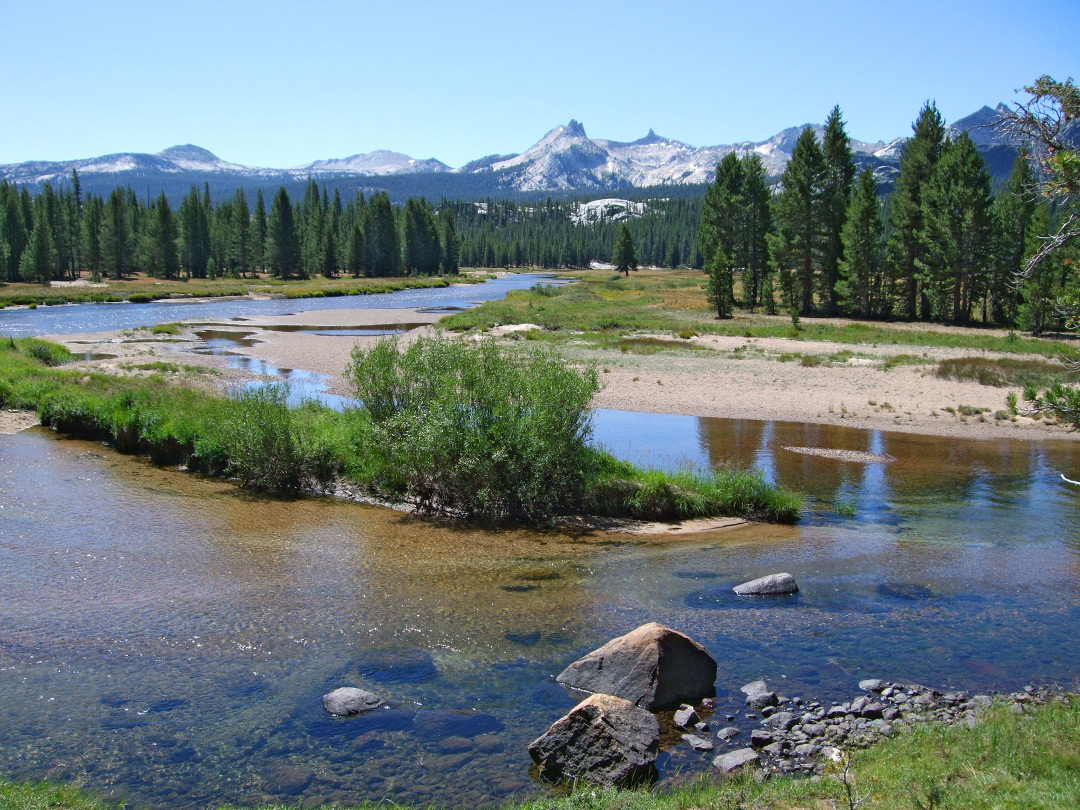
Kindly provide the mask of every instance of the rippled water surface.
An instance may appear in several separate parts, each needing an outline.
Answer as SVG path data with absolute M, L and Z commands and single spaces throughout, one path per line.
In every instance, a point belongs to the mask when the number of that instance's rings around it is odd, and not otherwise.
M 229 484 L 167 469 L 38 429 L 0 439 L 0 774 L 70 779 L 145 807 L 197 808 L 221 802 L 344 803 L 386 797 L 417 803 L 473 804 L 539 790 L 530 777 L 526 746 L 574 702 L 548 679 L 578 656 L 648 620 L 662 621 L 700 639 L 718 660 L 720 707 L 733 713 L 740 684 L 764 675 L 790 696 L 849 698 L 860 677 L 883 676 L 972 689 L 1012 689 L 1033 681 L 1073 682 L 1080 667 L 1079 493 L 1057 477 L 1078 467 L 1074 442 L 965 441 L 796 424 L 608 412 L 597 414 L 597 438 L 620 455 L 656 463 L 755 463 L 775 480 L 810 494 L 809 516 L 797 527 L 762 526 L 663 540 L 604 534 L 481 530 L 410 518 L 383 509 L 321 499 L 278 500 L 247 497 Z M 329 718 L 320 707 L 322 693 L 352 683 L 386 696 L 392 706 L 349 721 Z M 803 592 L 785 601 L 740 600 L 729 593 L 733 584 L 772 571 L 791 571 Z M 682 746 L 661 755 L 666 780 L 707 766 L 709 757 Z M 892 457 L 872 464 L 836 461 L 783 449 L 806 446 L 850 449 Z M 853 504 L 857 517 L 836 517 L 836 503 Z
M 0 309 L 0 334 L 14 337 L 67 334 L 132 328 L 191 319 L 219 319 L 285 315 L 299 312 L 334 309 L 429 308 L 438 312 L 464 309 L 479 302 L 502 299 L 510 290 L 527 288 L 538 282 L 538 276 L 531 274 L 510 274 L 481 284 L 455 285 L 443 288 L 412 289 L 389 293 L 322 298 L 253 300 L 248 298 L 194 302 L 159 301 L 150 303 L 80 304 L 40 307 L 33 309 Z

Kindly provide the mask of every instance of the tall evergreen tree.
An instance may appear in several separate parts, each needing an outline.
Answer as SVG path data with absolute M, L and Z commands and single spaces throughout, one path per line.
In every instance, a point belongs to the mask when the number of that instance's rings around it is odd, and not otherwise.
M 85 264 L 91 275 L 91 280 L 95 283 L 100 282 L 104 263 L 103 229 L 105 212 L 105 205 L 103 200 L 99 195 L 92 194 L 87 198 L 84 208 L 82 223 L 82 246 L 81 251 Z
M 985 289 L 996 241 L 989 173 L 975 145 L 967 134 L 963 132 L 956 141 L 947 144 L 923 193 L 923 217 L 925 229 L 920 270 L 934 317 L 965 323 L 970 319 L 972 308 Z
M 380 277 L 397 275 L 399 271 L 401 253 L 400 242 L 393 212 L 388 196 L 384 191 L 371 196 L 367 207 L 368 211 L 365 224 L 364 240 L 368 255 L 367 266 L 371 276 Z
M 52 230 L 50 220 L 49 201 L 46 195 L 42 194 L 35 199 L 33 210 L 33 227 L 29 241 L 20 260 L 20 274 L 25 281 L 37 282 L 48 287 L 55 270 L 55 251 L 52 239 Z
M 882 275 L 883 255 L 883 229 L 879 213 L 880 207 L 876 181 L 872 170 L 868 165 L 863 170 L 853 191 L 843 232 L 843 256 L 839 268 L 840 277 L 836 287 L 838 303 L 845 312 L 864 319 L 882 315 L 884 287 L 884 279 Z
M 300 249 L 295 223 L 293 207 L 284 186 L 280 186 L 272 202 L 268 223 L 267 250 L 267 261 L 272 273 L 284 281 L 299 273 L 300 259 Z
M 714 183 L 708 187 L 703 203 L 698 239 L 705 257 L 705 270 L 709 277 L 710 285 L 727 283 L 730 287 L 722 293 L 715 293 L 724 304 L 718 307 L 718 317 L 730 317 L 730 302 L 733 296 L 734 268 L 741 265 L 743 241 L 746 175 L 744 165 L 733 150 L 718 162 Z
M 267 231 L 267 216 L 262 188 L 258 188 L 253 217 L 251 240 L 251 259 L 253 268 L 265 268 L 265 255 Z
M 777 259 L 786 269 L 794 273 L 793 288 L 789 291 L 792 305 L 797 307 L 802 314 L 811 314 L 814 305 L 813 294 L 815 275 L 821 271 L 825 249 L 825 186 L 827 171 L 822 150 L 811 127 L 807 127 L 802 132 L 793 150 L 792 157 L 781 178 L 782 190 L 776 200 L 775 216 L 780 231 L 777 243 Z
M 616 236 L 613 257 L 612 261 L 618 271 L 622 271 L 628 278 L 630 270 L 638 270 L 638 263 L 633 236 L 626 222 L 621 221 Z
M 1029 232 L 1037 204 L 1035 177 L 1029 162 L 1029 154 L 1026 148 L 1021 148 L 1017 153 L 1009 178 L 996 200 L 995 208 L 1001 237 L 999 244 L 990 291 L 991 299 L 991 317 L 994 322 L 1001 324 L 1011 323 L 1015 320 L 1020 299 L 1018 286 L 1014 281 L 1023 275 L 1025 259 L 1029 245 Z
M 900 300 L 900 310 L 904 317 L 913 320 L 920 316 L 929 318 L 929 297 L 920 294 L 920 285 L 925 279 L 922 269 L 927 263 L 927 249 L 923 234 L 925 228 L 923 198 L 924 188 L 933 176 L 935 168 L 943 150 L 945 123 L 934 102 L 926 102 L 913 126 L 913 135 L 904 146 L 900 161 L 900 173 L 892 196 L 890 230 L 886 258 L 887 268 Z
M 826 170 L 824 193 L 824 224 L 825 230 L 822 263 L 822 298 L 827 312 L 834 313 L 838 306 L 838 296 L 836 286 L 839 276 L 840 263 L 843 259 L 843 232 L 856 169 L 850 146 L 850 140 L 845 130 L 840 107 L 836 105 L 830 113 L 825 124 L 822 148 Z
M 105 205 L 102 242 L 103 248 L 104 268 L 113 273 L 115 279 L 119 279 L 132 270 L 132 262 L 134 251 L 134 238 L 131 228 L 131 220 L 128 209 L 128 198 L 125 192 L 117 186 L 110 194 Z
M 144 271 L 155 277 L 170 279 L 179 277 L 180 264 L 177 243 L 179 233 L 172 210 L 165 195 L 162 191 L 148 213 L 147 227 L 144 235 L 145 245 L 144 255 L 145 259 Z
M 448 205 L 444 205 L 439 213 L 441 250 L 440 263 L 442 273 L 449 275 L 457 275 L 459 271 L 460 243 L 457 234 L 452 210 Z
M 252 225 L 250 212 L 244 191 L 242 188 L 236 190 L 232 203 L 227 249 L 228 263 L 232 272 L 246 278 L 248 272 L 253 269 L 252 252 Z

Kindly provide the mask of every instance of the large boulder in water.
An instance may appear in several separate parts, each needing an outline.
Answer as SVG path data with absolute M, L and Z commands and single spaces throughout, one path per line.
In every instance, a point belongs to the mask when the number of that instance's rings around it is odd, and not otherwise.
M 773 595 L 785 595 L 798 593 L 799 589 L 794 577 L 788 573 L 778 573 L 769 575 L 735 586 L 733 590 L 738 595 L 743 596 L 756 595 L 760 596 Z
M 532 758 L 541 768 L 544 777 L 554 779 L 581 779 L 603 786 L 624 787 L 656 778 L 655 761 L 658 753 L 660 729 L 658 720 L 654 715 L 621 698 L 604 694 L 595 694 L 584 700 L 552 725 L 547 732 L 529 745 L 528 749 Z
M 684 703 L 695 704 L 704 698 L 715 694 L 716 662 L 702 646 L 685 635 L 657 623 L 649 623 L 613 640 L 570 665 L 556 679 L 560 684 L 584 691 L 619 696 L 650 712 L 676 708 Z
M 327 712 L 336 716 L 351 716 L 373 710 L 384 705 L 384 701 L 376 695 L 361 689 L 353 687 L 341 687 L 323 696 L 323 705 Z

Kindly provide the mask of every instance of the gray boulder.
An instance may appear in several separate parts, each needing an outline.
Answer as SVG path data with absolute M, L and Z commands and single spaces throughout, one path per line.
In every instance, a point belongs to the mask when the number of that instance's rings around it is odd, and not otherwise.
M 323 704 L 326 711 L 332 715 L 339 716 L 350 716 L 370 711 L 384 705 L 384 701 L 376 695 L 361 689 L 353 687 L 341 687 L 323 696 Z
M 554 723 L 547 732 L 528 746 L 530 756 L 540 766 L 545 777 L 555 779 L 579 779 L 603 786 L 626 786 L 656 778 L 655 764 L 659 746 L 660 726 L 655 716 L 625 699 L 605 694 L 594 694 L 577 705 L 565 716 Z
M 798 593 L 799 589 L 794 577 L 788 573 L 778 573 L 769 575 L 735 586 L 733 590 L 739 596 L 760 595 L 782 595 Z
M 744 748 L 730 753 L 717 756 L 713 761 L 713 766 L 724 775 L 731 775 L 743 769 L 760 768 L 760 756 L 750 748 Z
M 684 703 L 696 704 L 704 698 L 715 694 L 716 662 L 702 646 L 685 635 L 657 623 L 649 623 L 613 640 L 568 666 L 556 679 L 558 683 L 584 691 L 619 696 L 650 712 L 675 708 Z
M 697 751 L 710 751 L 714 750 L 714 744 L 710 741 L 693 734 L 684 733 L 680 737 Z
M 775 692 L 770 691 L 765 681 L 761 680 L 757 680 L 749 683 L 740 688 L 740 691 L 747 695 L 745 702 L 747 706 L 755 710 L 759 711 L 771 706 L 777 706 L 779 703 L 779 698 Z

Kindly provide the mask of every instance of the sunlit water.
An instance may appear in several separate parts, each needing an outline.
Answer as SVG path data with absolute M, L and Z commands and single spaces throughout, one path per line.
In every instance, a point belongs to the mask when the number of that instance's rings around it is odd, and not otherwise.
M 71 780 L 128 799 L 136 806 L 196 808 L 219 802 L 348 803 L 384 797 L 417 803 L 473 804 L 541 790 L 530 778 L 526 745 L 574 703 L 549 678 L 586 651 L 644 622 L 658 620 L 698 638 L 716 656 L 721 711 L 737 711 L 739 685 L 763 675 L 787 694 L 826 699 L 852 696 L 859 677 L 880 676 L 969 689 L 1013 689 L 1030 682 L 1072 683 L 1080 667 L 1079 495 L 1057 477 L 1076 466 L 1073 443 L 971 442 L 818 426 L 600 412 L 597 437 L 618 454 L 654 462 L 757 463 L 775 480 L 810 494 L 809 516 L 797 527 L 760 526 L 669 541 L 644 541 L 617 535 L 481 530 L 404 517 L 389 510 L 321 499 L 279 500 L 247 497 L 229 483 L 207 480 L 36 429 L 0 441 L 0 773 Z M 387 697 L 392 707 L 356 719 L 330 719 L 320 705 L 322 693 L 352 683 Z M 773 571 L 789 571 L 799 579 L 801 595 L 780 601 L 737 599 L 731 585 Z M 785 446 L 839 447 L 890 455 L 894 460 L 873 464 L 841 462 L 786 451 Z M 682 745 L 661 755 L 666 781 L 708 768 L 709 757 Z M 856 518 L 838 518 L 831 510 L 838 501 L 856 506 Z
M 1072 684 L 1080 668 L 1080 493 L 1058 477 L 1078 468 L 1074 442 L 967 441 L 811 425 L 598 411 L 594 439 L 619 456 L 652 466 L 754 464 L 772 480 L 809 494 L 808 514 L 797 527 L 759 526 L 671 540 L 469 528 L 405 517 L 388 510 L 322 499 L 276 500 L 246 496 L 229 483 L 207 480 L 36 429 L 0 441 L 0 774 L 74 781 L 142 807 L 201 808 L 217 803 L 356 803 L 366 798 L 469 806 L 542 790 L 530 777 L 526 746 L 575 702 L 549 679 L 578 656 L 646 621 L 662 621 L 699 639 L 719 661 L 717 688 L 722 714 L 740 711 L 738 686 L 763 675 L 789 696 L 850 698 L 860 677 L 879 676 L 975 690 L 1013 689 L 1034 681 Z M 535 282 L 528 276 L 475 287 L 320 300 L 64 307 L 0 313 L 0 332 L 44 334 L 121 328 L 180 319 L 283 313 L 330 306 L 457 306 Z M 209 333 L 203 348 L 256 375 L 290 380 L 295 399 L 312 396 L 339 408 L 349 402 L 325 395 L 325 378 L 236 354 L 236 337 Z M 331 719 L 321 708 L 321 694 L 349 683 L 377 691 L 391 706 L 352 720 Z M 729 590 L 736 583 L 776 570 L 794 573 L 802 593 L 778 600 L 737 599 Z M 664 751 L 660 762 L 667 783 L 707 768 L 710 757 L 683 746 Z M 843 462 L 792 452 L 786 446 L 859 450 L 892 459 L 873 463 Z M 837 517 L 837 504 L 854 506 L 856 518 Z
M 132 328 L 191 319 L 239 319 L 255 316 L 280 316 L 306 311 L 338 309 L 425 308 L 441 312 L 467 308 L 479 302 L 502 299 L 511 290 L 528 288 L 544 277 L 533 274 L 509 274 L 482 284 L 460 285 L 365 295 L 299 299 L 241 299 L 194 302 L 158 301 L 149 303 L 79 304 L 44 307 L 0 310 L 0 335 L 18 337 L 38 335 L 67 334 Z

